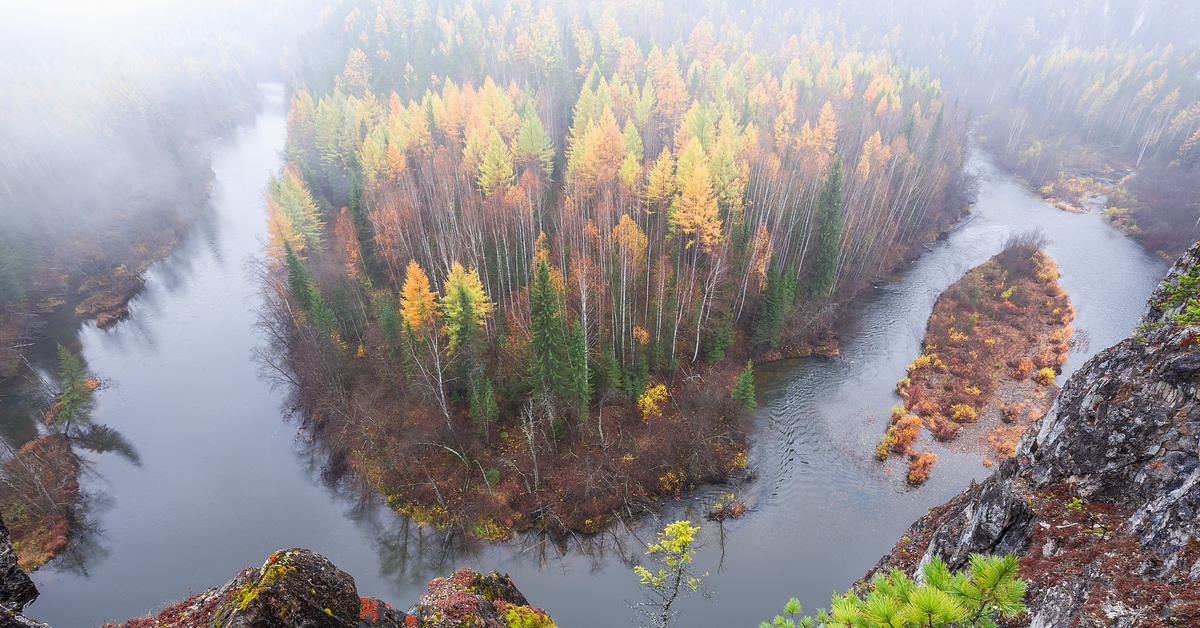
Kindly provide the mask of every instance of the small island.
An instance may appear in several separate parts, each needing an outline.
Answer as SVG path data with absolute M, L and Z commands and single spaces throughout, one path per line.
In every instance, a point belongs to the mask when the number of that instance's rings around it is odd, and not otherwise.
M 928 324 L 921 355 L 914 359 L 896 387 L 905 404 L 893 409 L 889 426 L 875 453 L 880 460 L 907 455 L 909 460 L 908 482 L 922 484 L 936 462 L 935 454 L 914 449 L 924 427 L 939 441 L 954 441 L 961 450 L 983 452 L 985 465 L 992 465 L 991 457 L 1008 458 L 1028 425 L 1045 414 L 1058 390 L 1054 380 L 1066 359 L 1073 331 L 1070 324 L 1075 311 L 1066 292 L 1058 285 L 1057 267 L 1041 249 L 1045 239 L 1035 233 L 1012 237 L 1002 252 L 967 273 L 939 296 Z

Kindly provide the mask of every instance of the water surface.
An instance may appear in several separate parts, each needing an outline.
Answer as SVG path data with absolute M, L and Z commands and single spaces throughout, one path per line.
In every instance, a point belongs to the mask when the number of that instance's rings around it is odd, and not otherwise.
M 361 592 L 404 606 L 416 600 L 429 580 L 461 566 L 508 571 L 525 594 L 563 626 L 627 626 L 633 615 L 624 602 L 637 600 L 637 583 L 629 567 L 658 523 L 648 520 L 588 539 L 527 536 L 499 545 L 465 542 L 416 525 L 319 477 L 320 458 L 294 423 L 281 420 L 282 392 L 272 390 L 251 362 L 259 287 L 247 261 L 261 255 L 265 233 L 264 191 L 267 174 L 280 168 L 286 123 L 280 86 L 266 86 L 263 112 L 212 147 L 216 183 L 203 220 L 170 258 L 150 269 L 145 292 L 132 303 L 132 318 L 105 332 L 88 324 L 78 332 L 78 346 L 91 369 L 113 383 L 97 395 L 95 421 L 116 428 L 138 451 L 141 466 L 117 455 L 89 455 L 87 530 L 75 549 L 33 575 L 43 595 L 27 613 L 60 628 L 124 620 L 228 580 L 245 565 L 260 564 L 275 549 L 300 546 L 319 551 L 355 577 Z M 704 522 L 697 562 L 715 596 L 684 603 L 682 621 L 702 625 L 754 625 L 774 614 L 795 594 L 810 612 L 862 575 L 929 506 L 938 505 L 987 472 L 977 457 L 937 450 L 941 460 L 928 484 L 914 491 L 903 483 L 904 464 L 880 465 L 871 455 L 896 398 L 893 385 L 916 354 L 936 296 L 965 272 L 997 252 L 1009 234 L 1040 227 L 1052 241 L 1048 248 L 1078 311 L 1075 327 L 1087 332 L 1092 353 L 1129 335 L 1149 293 L 1165 272 L 1165 265 L 1113 231 L 1097 214 L 1073 215 L 1050 208 L 978 156 L 972 163 L 984 179 L 972 219 L 898 276 L 862 298 L 838 360 L 792 360 L 762 366 L 755 374 L 761 400 L 749 457 L 758 479 L 739 491 L 754 506 L 750 515 L 722 526 Z M 663 516 L 701 519 L 706 504 L 729 487 L 708 487 L 667 506 Z M 4 437 L 18 440 L 32 428 L 6 398 Z M 1072 353 L 1065 372 L 1076 369 L 1089 354 Z

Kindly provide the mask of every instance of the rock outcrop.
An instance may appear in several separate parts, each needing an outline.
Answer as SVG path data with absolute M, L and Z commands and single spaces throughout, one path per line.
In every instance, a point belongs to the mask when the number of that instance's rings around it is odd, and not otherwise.
M 0 516 L 0 628 L 27 626 L 42 626 L 42 624 L 25 618 L 21 612 L 38 597 L 38 590 L 25 571 L 19 566 L 17 557 L 12 544 L 8 529 Z
M 1179 315 L 1200 298 L 1200 242 L 1181 257 L 1151 299 L 1136 335 L 1095 356 L 1070 378 L 1045 416 L 1024 434 L 1013 457 L 1002 462 L 994 475 L 919 519 L 891 552 L 868 574 L 895 566 L 909 571 L 938 554 L 954 569 L 963 566 L 971 553 L 1016 552 L 1021 555 L 1021 575 L 1032 583 L 1027 601 L 1030 611 L 1021 624 L 1042 628 L 1064 626 L 1200 626 L 1200 343 L 1200 325 L 1188 322 L 1199 317 Z
M 508 576 L 495 572 L 480 574 L 469 569 L 460 570 L 448 578 L 438 578 L 431 582 L 427 593 L 405 613 L 379 600 L 359 596 L 353 578 L 321 555 L 301 549 L 275 551 L 261 568 L 247 568 L 227 583 L 165 608 L 155 616 L 127 621 L 121 628 L 451 628 L 470 626 L 474 628 L 553 628 L 553 624 L 543 610 L 530 607 Z

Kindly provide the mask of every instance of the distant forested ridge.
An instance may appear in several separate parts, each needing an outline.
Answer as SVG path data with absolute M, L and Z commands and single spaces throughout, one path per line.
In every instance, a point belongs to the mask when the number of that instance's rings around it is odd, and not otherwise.
M 333 13 L 307 44 L 308 75 L 292 88 L 286 166 L 269 187 L 271 281 L 277 297 L 266 324 L 280 353 L 266 358 L 270 369 L 297 387 L 297 405 L 324 431 L 338 463 L 354 469 L 398 508 L 429 521 L 485 532 L 533 526 L 590 530 L 616 510 L 631 511 L 699 482 L 724 478 L 745 465 L 745 410 L 729 393 L 748 356 L 794 354 L 821 339 L 841 301 L 895 266 L 963 212 L 974 190 L 964 172 L 967 120 L 927 70 L 907 67 L 886 50 L 861 50 L 840 26 L 787 13 L 692 13 L 657 3 L 615 2 L 589 8 L 562 2 L 443 3 L 363 1 Z

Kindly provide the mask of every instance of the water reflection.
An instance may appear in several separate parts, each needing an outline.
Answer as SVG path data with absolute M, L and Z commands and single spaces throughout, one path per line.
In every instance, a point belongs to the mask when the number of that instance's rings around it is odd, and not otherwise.
M 263 345 L 262 330 L 253 329 L 260 282 L 240 261 L 261 254 L 265 211 L 263 191 L 268 172 L 279 167 L 286 126 L 280 87 L 274 87 L 259 118 L 214 146 L 213 168 L 217 175 L 208 216 L 167 261 L 152 268 L 145 292 L 134 302 L 133 318 L 108 331 L 82 329 L 81 354 L 120 385 L 102 393 L 96 418 L 128 439 L 97 438 L 90 477 L 92 536 L 81 539 L 79 553 L 63 558 L 33 575 L 43 595 L 29 613 L 55 626 L 83 626 L 137 616 L 180 596 L 224 583 L 247 564 L 258 564 L 276 548 L 305 547 L 321 552 L 356 579 L 360 592 L 403 606 L 423 593 L 429 580 L 463 566 L 509 573 L 529 600 L 546 608 L 561 626 L 627 625 L 632 613 L 622 602 L 640 597 L 631 566 L 642 560 L 645 545 L 666 522 L 684 518 L 701 523 L 711 504 L 732 487 L 703 487 L 685 499 L 663 503 L 660 515 L 610 527 L 594 537 L 522 534 L 506 543 L 490 544 L 418 525 L 390 511 L 375 494 L 324 473 L 325 457 L 307 432 L 278 418 L 285 400 L 247 359 L 253 347 Z M 1018 183 L 977 159 L 985 178 L 974 218 L 893 280 L 862 296 L 839 359 L 786 361 L 761 366 L 755 373 L 760 402 L 748 458 L 759 479 L 736 490 L 754 511 L 738 520 L 702 524 L 697 568 L 709 572 L 714 601 L 689 600 L 682 606 L 684 622 L 708 625 L 754 625 L 796 594 L 807 609 L 827 605 L 831 589 L 845 589 L 887 550 L 911 521 L 986 473 L 977 457 L 940 450 L 934 477 L 918 491 L 907 487 L 901 473 L 870 457 L 896 398 L 893 384 L 918 351 L 935 298 L 962 273 L 996 253 L 1008 234 L 1042 225 L 1053 240 L 1049 248 L 1078 311 L 1076 329 L 1086 330 L 1096 351 L 1129 334 L 1143 302 L 1166 268 L 1093 216 L 1064 215 L 1032 197 Z M 15 420 L 14 439 L 37 422 Z M 1071 353 L 1066 373 L 1091 354 Z

